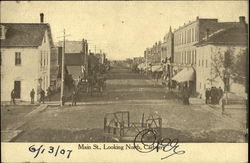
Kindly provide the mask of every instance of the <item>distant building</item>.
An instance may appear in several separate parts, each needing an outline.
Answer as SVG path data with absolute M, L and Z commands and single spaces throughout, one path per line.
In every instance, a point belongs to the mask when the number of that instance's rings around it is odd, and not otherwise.
M 133 63 L 140 64 L 144 62 L 144 57 L 134 57 L 133 59 Z
M 162 54 L 161 45 L 162 44 L 159 40 L 159 42 L 156 42 L 151 48 L 147 48 L 144 53 L 144 57 L 146 62 L 147 62 L 148 66 L 149 64 L 153 65 L 161 63 Z
M 10 101 L 10 96 L 12 89 L 15 89 L 16 94 L 16 98 L 22 101 L 30 101 L 30 91 L 34 88 L 36 93 L 35 100 L 37 100 L 40 89 L 46 90 L 50 85 L 51 78 L 53 72 L 51 72 L 51 65 L 57 64 L 52 62 L 56 61 L 50 59 L 55 57 L 51 55 L 55 54 L 51 52 L 53 47 L 53 43 L 50 25 L 44 22 L 44 15 L 40 13 L 40 19 L 41 23 L 0 23 L 1 51 L 1 101 Z
M 87 66 L 86 61 L 88 57 L 88 52 L 87 54 L 88 49 L 88 45 L 86 40 L 82 40 L 84 41 L 65 41 L 65 60 L 64 65 L 65 65 L 67 69 L 69 74 L 73 76 L 71 77 L 75 80 L 77 80 L 80 78 L 78 77 L 82 77 L 86 76 L 87 70 Z M 59 57 L 58 64 L 59 65 L 61 65 L 61 53 L 58 53 L 58 59 Z M 61 47 L 63 46 L 63 42 L 61 41 L 57 43 L 57 46 Z M 58 70 L 62 71 L 61 70 L 60 67 Z M 60 73 L 59 71 L 58 73 Z
M 217 62 L 224 62 L 221 64 L 225 64 L 225 57 L 229 57 L 226 55 L 234 55 L 234 58 L 237 58 L 237 55 L 242 55 L 243 52 L 247 50 L 248 42 L 248 36 L 247 25 L 245 21 L 242 21 L 241 24 L 238 24 L 230 28 L 222 28 L 217 31 L 213 33 L 208 33 L 200 42 L 196 44 L 197 48 L 197 53 L 196 78 L 196 90 L 201 94 L 204 99 L 205 93 L 206 88 L 210 88 L 214 86 L 218 88 L 220 86 L 224 91 L 224 89 L 229 89 L 228 91 L 235 92 L 233 93 L 241 94 L 245 92 L 245 83 L 240 83 L 234 82 L 231 78 L 228 86 L 230 87 L 226 88 L 222 78 L 226 74 L 220 74 L 222 77 L 215 73 L 216 60 L 220 60 Z M 227 53 L 229 51 L 233 54 Z M 234 74 L 229 74 L 232 75 Z

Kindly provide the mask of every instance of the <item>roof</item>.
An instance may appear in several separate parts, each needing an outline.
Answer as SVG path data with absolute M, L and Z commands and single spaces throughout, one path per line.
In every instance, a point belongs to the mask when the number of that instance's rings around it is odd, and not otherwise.
M 82 43 L 82 41 L 65 41 L 65 53 L 79 53 L 81 52 L 83 48 Z M 56 44 L 58 44 L 58 46 L 63 46 L 63 41 L 60 41 Z
M 79 79 L 79 76 L 82 76 L 81 67 L 82 66 L 67 66 L 68 73 L 73 76 L 71 77 L 75 80 Z
M 65 65 L 70 66 L 79 66 L 83 65 L 84 61 L 83 63 L 83 54 L 79 53 L 65 53 Z
M 1 40 L 1 47 L 37 47 L 41 45 L 42 43 L 45 32 L 47 29 L 49 39 L 50 41 L 50 45 L 53 46 L 53 41 L 50 26 L 49 24 L 41 23 L 0 23 L 1 26 L 2 24 L 7 31 L 6 32 L 5 39 Z
M 247 45 L 248 43 L 248 39 L 247 24 L 246 26 L 240 25 L 229 28 L 222 28 L 209 35 L 208 39 L 204 39 L 199 42 L 200 43 L 194 44 L 197 46 L 203 46 L 208 44 L 219 45 Z

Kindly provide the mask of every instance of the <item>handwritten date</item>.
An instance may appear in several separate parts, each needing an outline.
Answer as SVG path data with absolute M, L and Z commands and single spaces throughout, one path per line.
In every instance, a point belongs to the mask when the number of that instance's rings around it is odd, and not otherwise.
M 29 147 L 29 151 L 33 153 L 35 153 L 34 158 L 38 157 L 41 154 L 48 153 L 55 156 L 55 158 L 58 154 L 65 155 L 67 159 L 71 157 L 70 156 L 73 150 L 67 150 L 63 148 L 59 145 L 57 147 L 51 146 L 48 147 L 48 148 L 43 145 L 38 146 L 34 145 L 32 145 Z

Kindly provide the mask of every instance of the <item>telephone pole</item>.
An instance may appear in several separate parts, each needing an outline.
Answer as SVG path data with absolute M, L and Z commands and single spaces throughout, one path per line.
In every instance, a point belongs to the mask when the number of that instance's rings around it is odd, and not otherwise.
M 62 107 L 64 104 L 64 98 L 63 100 L 64 96 L 64 65 L 65 51 L 65 30 L 64 28 L 63 35 L 63 46 L 62 55 L 62 59 L 61 74 L 61 100 L 60 103 Z

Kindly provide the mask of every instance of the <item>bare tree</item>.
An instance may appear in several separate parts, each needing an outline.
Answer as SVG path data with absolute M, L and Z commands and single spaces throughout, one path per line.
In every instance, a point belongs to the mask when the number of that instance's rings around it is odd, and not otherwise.
M 212 61 L 211 65 L 212 67 L 212 71 L 211 82 L 215 82 L 218 77 L 224 84 L 226 92 L 227 91 L 229 91 L 229 88 L 232 83 L 236 82 L 241 84 L 245 84 L 247 75 L 247 49 L 241 50 L 238 52 L 236 52 L 236 48 L 232 47 L 228 47 L 226 51 L 221 51 L 220 48 L 216 48 L 214 52 L 212 54 Z

